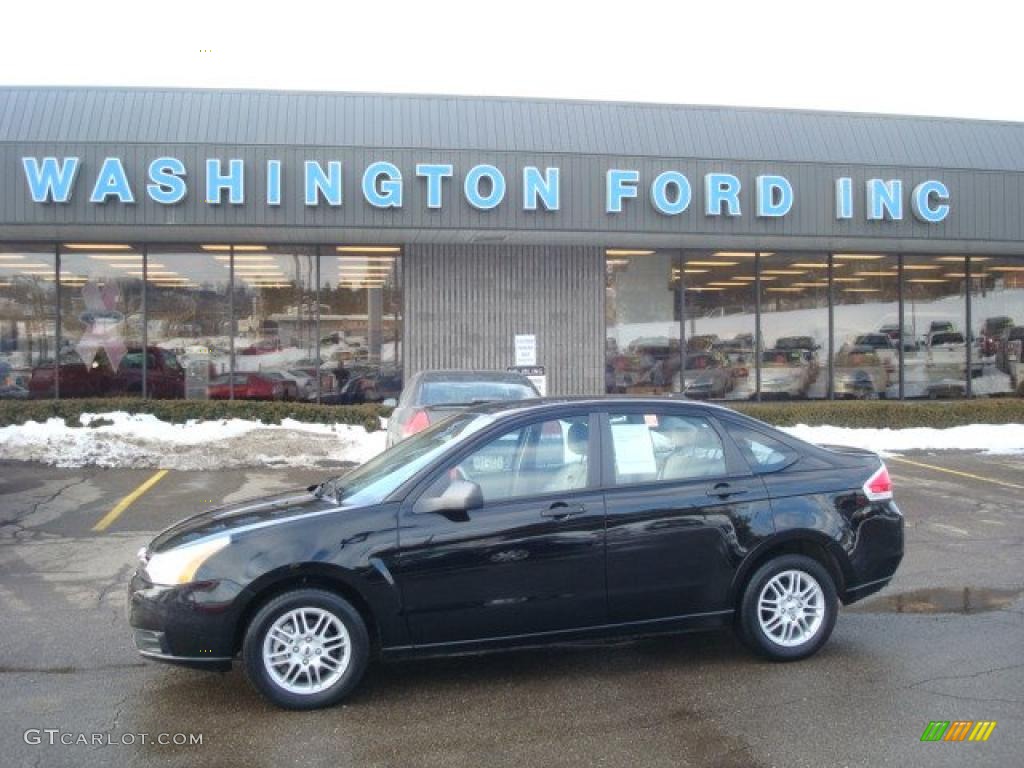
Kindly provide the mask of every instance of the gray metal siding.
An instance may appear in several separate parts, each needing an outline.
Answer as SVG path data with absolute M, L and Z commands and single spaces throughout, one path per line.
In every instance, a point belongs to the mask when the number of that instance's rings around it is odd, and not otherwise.
M 722 161 L 632 156 L 596 156 L 474 151 L 232 145 L 80 144 L 0 144 L 0 239 L 35 236 L 25 228 L 49 228 L 54 238 L 71 228 L 103 226 L 128 238 L 194 239 L 226 237 L 275 241 L 311 242 L 336 239 L 345 231 L 376 232 L 376 239 L 410 242 L 457 232 L 531 232 L 536 239 L 559 233 L 578 233 L 577 243 L 613 245 L 647 235 L 679 238 L 679 246 L 696 237 L 716 239 L 816 238 L 818 247 L 846 239 L 869 238 L 899 241 L 894 250 L 934 249 L 946 243 L 1022 242 L 1024 237 L 1024 173 L 824 164 Z M 871 222 L 864 220 L 863 181 L 874 176 L 903 179 L 906 198 L 913 185 L 928 178 L 941 178 L 950 188 L 953 212 L 940 225 L 918 222 L 907 208 L 901 222 Z M 72 202 L 65 205 L 31 203 L 20 157 L 45 153 L 82 158 Z M 246 166 L 246 203 L 241 206 L 206 204 L 204 197 L 206 157 L 242 158 Z M 304 206 L 301 163 L 305 160 L 342 161 L 345 200 L 340 208 Z M 361 199 L 361 172 L 372 160 L 389 159 L 401 169 L 405 183 L 403 209 L 379 210 Z M 145 188 L 148 162 L 167 153 L 186 163 L 189 194 L 180 205 L 164 206 L 147 199 Z M 562 167 L 562 211 L 525 212 L 521 207 L 521 168 L 526 165 Z M 463 174 L 477 163 L 492 163 L 503 171 L 509 184 L 505 201 L 493 211 L 476 211 L 462 197 Z M 743 214 L 739 219 L 703 215 L 702 174 L 720 170 L 732 172 L 741 178 Z M 681 170 L 690 178 L 694 194 L 689 211 L 674 217 L 659 215 L 646 199 L 650 182 L 661 170 Z M 755 177 L 764 172 L 781 173 L 792 181 L 797 199 L 792 211 L 781 219 L 757 219 L 753 214 Z M 136 204 L 91 204 L 88 199 L 96 173 L 107 155 L 123 159 L 137 200 Z M 623 214 L 604 214 L 605 171 L 614 167 L 637 168 L 641 175 L 641 199 L 627 201 Z M 455 176 L 444 184 L 444 208 L 430 211 L 425 204 L 425 182 L 414 175 L 416 162 L 445 161 L 455 165 Z M 854 178 L 855 219 L 842 222 L 834 218 L 834 179 L 845 174 Z M 282 160 L 282 206 L 265 205 L 265 171 L 267 159 Z
M 603 393 L 605 269 L 603 249 L 583 247 L 414 245 L 406 248 L 403 259 L 405 377 L 427 369 L 466 368 L 503 369 L 514 363 L 513 344 L 515 334 L 536 334 L 539 364 L 547 367 L 549 395 Z
M 110 88 L 34 88 L 0 87 L 0 142 L 70 142 L 230 144 L 435 149 L 755 160 L 1024 171 L 1024 124 L 967 120 L 763 109 L 445 96 Z

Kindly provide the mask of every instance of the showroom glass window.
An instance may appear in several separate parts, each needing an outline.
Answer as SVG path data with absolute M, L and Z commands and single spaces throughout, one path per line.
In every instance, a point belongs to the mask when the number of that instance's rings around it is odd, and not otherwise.
M 756 308 L 755 271 L 755 252 L 724 251 L 686 251 L 683 255 L 681 275 L 685 286 L 685 362 L 682 374 L 682 390 L 688 398 L 711 399 L 748 399 L 755 395 L 754 341 Z
M 64 243 L 60 248 L 60 307 L 59 312 L 61 347 L 59 355 L 60 398 L 116 396 L 141 396 L 143 392 L 143 254 L 141 249 L 125 244 L 76 243 Z
M 906 256 L 903 263 L 904 327 L 904 393 L 907 398 L 953 398 L 966 396 L 968 360 L 974 376 L 980 376 L 983 368 L 977 337 L 966 326 L 966 298 L 965 257 L 953 255 L 937 256 Z M 976 257 L 975 265 L 988 263 L 984 257 Z M 968 343 L 972 350 L 968 356 Z
M 761 400 L 823 398 L 828 396 L 828 381 L 829 330 L 828 319 L 829 293 L 827 254 L 814 252 L 761 252 L 759 261 L 761 272 L 761 348 L 759 352 Z
M 897 257 L 880 253 L 835 253 L 833 257 L 834 323 L 833 358 L 833 392 L 836 399 L 876 399 L 899 396 L 899 274 Z M 908 330 L 903 341 L 905 358 L 909 363 L 918 353 L 919 347 Z
M 970 263 L 971 278 L 970 282 L 972 323 L 981 364 L 972 383 L 972 394 L 976 396 L 1015 394 L 1024 397 L 1024 372 L 1021 368 L 1024 342 L 1024 260 L 1020 257 L 984 257 L 972 256 Z M 950 270 L 942 275 L 959 274 L 960 270 Z
M 317 348 L 316 248 L 310 246 L 302 247 L 251 245 L 234 245 L 234 280 L 232 291 L 235 323 L 234 348 L 234 379 L 229 382 L 219 379 L 211 384 L 210 397 L 223 397 L 231 384 L 235 400 L 316 400 L 318 371 Z
M 218 393 L 210 388 L 211 383 L 230 372 L 229 253 L 224 251 L 209 251 L 197 246 L 154 245 L 148 247 L 146 310 L 148 338 L 147 393 L 149 397 L 164 399 L 205 399 Z
M 55 396 L 55 375 L 54 361 L 57 350 L 56 279 L 55 247 L 3 244 L 0 248 L 0 400 L 20 400 L 30 398 L 50 398 Z
M 359 404 L 399 398 L 402 386 L 402 326 L 401 249 L 396 246 L 373 246 L 341 245 L 321 248 L 320 273 L 320 330 L 319 347 L 323 370 L 330 378 L 322 400 L 329 403 Z
M 679 252 L 670 250 L 624 249 L 607 249 L 606 254 L 606 348 L 605 371 L 606 393 L 654 394 L 681 391 L 680 319 L 681 311 Z

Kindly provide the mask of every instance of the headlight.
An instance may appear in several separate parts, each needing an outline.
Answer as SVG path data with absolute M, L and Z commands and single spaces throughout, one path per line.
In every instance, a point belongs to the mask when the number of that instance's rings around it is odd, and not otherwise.
M 182 546 L 163 552 L 152 554 L 145 568 L 146 575 L 153 583 L 163 585 L 177 585 L 189 583 L 193 580 L 198 569 L 207 559 L 227 545 L 230 541 L 230 536 L 223 536 Z

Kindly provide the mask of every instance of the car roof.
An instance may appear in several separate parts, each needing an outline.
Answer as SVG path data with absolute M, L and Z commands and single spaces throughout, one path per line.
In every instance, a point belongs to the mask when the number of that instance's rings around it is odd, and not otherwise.
M 521 382 L 524 377 L 522 373 L 515 371 L 483 370 L 431 370 L 421 372 L 417 375 L 420 381 L 472 381 L 495 382 L 507 382 L 512 381 Z
M 568 406 L 603 408 L 616 405 L 648 405 L 656 407 L 684 407 L 691 410 L 698 410 L 710 413 L 725 413 L 745 419 L 750 418 L 728 408 L 703 401 L 691 400 L 676 396 L 610 395 L 606 396 L 571 396 L 538 398 L 515 401 L 496 401 L 474 405 L 465 409 L 466 412 L 490 414 L 497 417 L 528 412 L 542 412 Z

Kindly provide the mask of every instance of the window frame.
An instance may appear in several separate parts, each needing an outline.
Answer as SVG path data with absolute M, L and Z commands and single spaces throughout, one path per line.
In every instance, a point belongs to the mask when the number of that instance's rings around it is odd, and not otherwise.
M 450 454 L 441 463 L 425 469 L 420 476 L 411 480 L 412 486 L 404 496 L 402 506 L 404 515 L 434 514 L 415 510 L 416 506 L 442 474 L 446 473 L 480 449 L 512 432 L 549 421 L 560 420 L 585 415 L 588 419 L 588 471 L 587 482 L 584 487 L 567 491 L 556 491 L 511 497 L 490 502 L 485 499 L 481 511 L 493 506 L 535 501 L 558 500 L 574 494 L 599 492 L 603 452 L 599 417 L 592 407 L 585 406 L 522 415 L 512 419 L 504 419 L 482 431 Z
M 753 473 L 737 447 L 729 437 L 715 416 L 703 410 L 664 404 L 625 403 L 600 409 L 602 451 L 600 488 L 605 491 L 617 491 L 664 488 L 684 485 L 713 483 L 721 479 L 753 477 Z M 720 476 L 686 479 L 659 479 L 643 482 L 621 484 L 616 481 L 614 447 L 611 435 L 610 416 L 612 414 L 648 414 L 653 413 L 686 418 L 705 419 L 722 443 L 727 472 Z
M 754 476 L 770 475 L 787 470 L 797 464 L 803 456 L 802 452 L 784 440 L 752 426 L 731 420 L 724 420 L 723 425 L 724 432 L 736 448 L 745 464 L 747 465 Z M 731 433 L 732 429 L 749 431 L 787 447 L 790 458 L 780 466 L 770 469 L 761 469 L 759 465 L 755 466 L 748 460 L 739 444 L 739 439 Z

